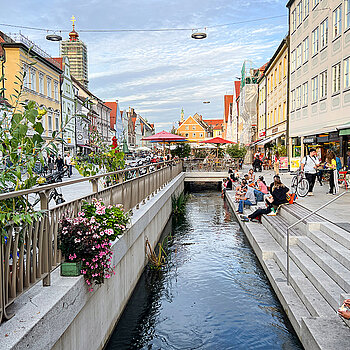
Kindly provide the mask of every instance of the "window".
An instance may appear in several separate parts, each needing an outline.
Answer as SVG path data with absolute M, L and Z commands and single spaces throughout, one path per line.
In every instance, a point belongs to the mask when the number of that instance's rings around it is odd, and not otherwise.
M 287 68 L 286 70 L 287 66 L 287 55 L 285 55 L 283 61 L 283 76 L 286 77 L 287 73 Z
M 189 130 L 189 126 L 187 124 L 185 127 L 185 130 Z
M 48 114 L 48 131 L 51 132 L 52 132 L 52 115 L 50 111 Z
M 333 11 L 333 38 L 337 37 L 341 32 L 341 4 L 337 9 Z
M 296 29 L 296 11 L 295 9 L 292 13 L 291 20 L 292 23 L 291 24 L 292 31 L 293 33 Z
M 276 108 L 274 109 L 273 120 L 273 124 L 276 124 L 277 123 L 276 116 Z
M 56 81 L 54 84 L 54 98 L 57 102 L 59 98 L 58 91 L 58 84 Z
M 320 47 L 321 49 L 327 46 L 328 42 L 328 19 L 327 19 L 323 21 L 320 26 L 321 35 L 320 38 Z
M 194 124 L 192 127 L 192 130 L 196 130 L 196 126 Z
M 296 88 L 296 109 L 301 108 L 301 86 L 300 86 Z
M 332 67 L 332 94 L 337 93 L 340 91 L 340 62 Z
M 297 51 L 297 56 L 296 63 L 298 69 L 302 64 L 302 44 L 300 44 L 299 46 L 298 44 Z
M 293 50 L 291 54 L 291 70 L 292 72 L 295 71 L 296 67 L 296 50 Z
M 304 64 L 305 63 L 308 61 L 309 57 L 309 37 L 308 37 L 304 39 L 303 44 L 303 56 L 302 60 Z
M 318 5 L 319 1 L 320 0 L 312 0 L 313 6 L 313 8 Z
M 277 68 L 275 68 L 274 81 L 274 86 L 276 89 L 277 85 Z
M 319 37 L 319 28 L 317 27 L 312 33 L 312 56 L 316 55 L 318 53 Z
M 36 91 L 36 73 L 35 69 L 31 68 L 30 71 L 30 78 L 31 86 L 31 90 Z
M 295 90 L 292 90 L 291 93 L 291 110 L 294 111 L 295 109 Z
M 274 75 L 272 72 L 271 77 L 271 93 L 272 91 L 274 86 L 273 82 L 274 84 Z
M 47 95 L 50 99 L 52 96 L 52 88 L 51 79 L 49 78 L 47 78 Z
M 281 105 L 279 105 L 278 110 L 278 124 L 281 120 Z
M 348 29 L 350 26 L 350 0 L 345 0 L 345 29 Z
M 286 102 L 284 102 L 283 105 L 283 120 L 286 120 Z
M 312 102 L 314 102 L 318 101 L 318 76 L 315 77 L 311 80 L 312 84 Z
M 193 137 L 195 138 L 196 137 L 196 133 L 193 133 Z
M 24 65 L 23 68 L 23 84 L 25 88 L 29 88 L 29 71 L 28 66 Z
M 302 96 L 303 94 L 302 98 L 303 100 L 302 102 L 303 106 L 309 105 L 308 104 L 308 82 L 305 82 L 302 86 Z
M 350 69 L 350 59 L 349 57 L 344 60 L 343 70 L 344 74 L 344 84 L 343 88 L 345 89 L 350 87 L 350 79 L 349 75 Z
M 187 133 L 186 132 L 185 137 L 189 137 L 189 134 Z
M 325 71 L 320 74 L 320 97 L 321 99 L 327 97 L 327 71 Z
M 297 6 L 297 26 L 300 26 L 302 23 L 302 14 L 303 10 L 302 1 L 300 1 Z
M 43 73 L 39 73 L 39 92 L 40 94 L 44 94 L 44 75 Z
M 279 65 L 279 74 L 278 72 L 279 78 L 279 82 L 281 82 L 282 78 L 282 62 L 280 62 Z
M 304 18 L 306 18 L 308 16 L 309 12 L 309 0 L 304 0 Z
M 58 131 L 59 131 L 59 118 L 58 114 L 55 114 L 55 130 Z
M 203 138 L 203 133 L 200 133 L 200 138 Z

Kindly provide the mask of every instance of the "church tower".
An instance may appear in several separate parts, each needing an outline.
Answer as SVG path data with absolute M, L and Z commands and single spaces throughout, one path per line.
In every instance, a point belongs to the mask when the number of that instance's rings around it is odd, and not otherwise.
M 84 87 L 88 88 L 88 74 L 87 51 L 87 47 L 83 42 L 79 40 L 79 36 L 75 29 L 75 23 L 76 19 L 73 15 L 71 19 L 73 28 L 69 35 L 69 39 L 61 42 L 61 56 L 68 56 L 70 64 L 70 69 L 72 76 L 80 82 Z
M 184 110 L 182 107 L 181 113 L 181 117 L 180 122 L 183 123 L 184 121 Z

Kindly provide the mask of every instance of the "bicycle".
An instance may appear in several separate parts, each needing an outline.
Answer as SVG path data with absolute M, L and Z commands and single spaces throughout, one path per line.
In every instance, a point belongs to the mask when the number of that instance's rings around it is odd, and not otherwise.
M 305 197 L 309 191 L 309 183 L 305 176 L 304 177 L 304 172 L 300 170 L 299 169 L 293 178 L 292 177 L 291 185 L 292 191 L 301 197 Z

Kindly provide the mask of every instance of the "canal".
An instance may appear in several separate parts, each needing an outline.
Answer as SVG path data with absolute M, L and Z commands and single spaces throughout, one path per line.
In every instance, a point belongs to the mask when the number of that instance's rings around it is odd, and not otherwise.
M 138 349 L 303 349 L 267 279 L 262 268 L 227 203 L 221 198 L 219 192 L 192 193 L 187 205 L 185 217 L 168 223 L 163 236 L 172 235 L 168 242 L 168 253 L 167 262 L 160 272 L 146 268 L 106 347 L 109 350 Z

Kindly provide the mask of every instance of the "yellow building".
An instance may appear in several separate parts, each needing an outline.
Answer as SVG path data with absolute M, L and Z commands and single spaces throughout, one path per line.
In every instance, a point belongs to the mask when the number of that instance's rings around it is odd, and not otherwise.
M 11 97 L 20 86 L 15 83 L 19 81 L 15 76 L 20 76 L 20 72 L 25 73 L 23 81 L 23 89 L 21 97 L 21 102 L 25 102 L 31 100 L 36 102 L 38 107 L 47 109 L 47 113 L 44 117 L 43 123 L 44 129 L 44 138 L 50 140 L 53 131 L 60 130 L 61 121 L 60 94 L 60 75 L 62 72 L 58 63 L 47 55 L 36 46 L 33 45 L 28 39 L 21 35 L 17 35 L 13 40 L 6 39 L 1 45 L 3 50 L 4 58 L 5 96 L 12 105 Z
M 190 116 L 180 124 L 176 131 L 177 135 L 183 136 L 189 139 L 189 141 L 193 142 L 197 142 L 202 141 L 211 136 L 209 133 L 208 126 L 203 120 L 201 116 L 196 113 L 193 117 L 191 116 Z
M 263 93 L 266 97 L 266 108 L 265 112 L 266 116 L 265 131 L 265 137 L 268 138 L 268 141 L 279 145 L 286 145 L 287 119 L 287 100 L 288 60 L 288 48 L 287 39 L 284 38 L 265 69 L 266 89 Z M 262 133 L 264 130 L 258 130 Z M 259 115 L 259 117 L 264 118 Z

